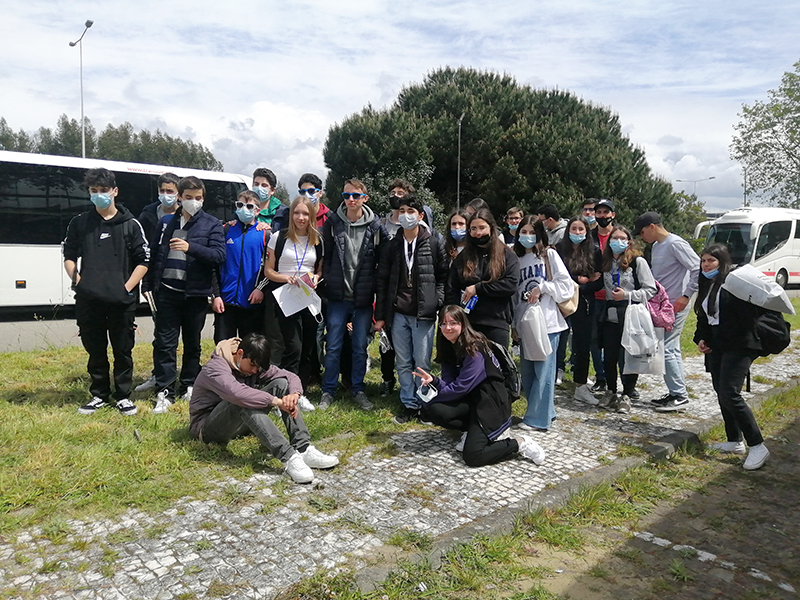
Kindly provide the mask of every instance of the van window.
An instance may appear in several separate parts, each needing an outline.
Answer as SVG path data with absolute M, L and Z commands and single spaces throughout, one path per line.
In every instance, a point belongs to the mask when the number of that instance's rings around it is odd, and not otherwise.
M 761 229 L 756 247 L 755 259 L 757 260 L 776 250 L 785 244 L 788 239 L 791 232 L 792 225 L 792 221 L 778 221 L 776 222 L 766 223 Z

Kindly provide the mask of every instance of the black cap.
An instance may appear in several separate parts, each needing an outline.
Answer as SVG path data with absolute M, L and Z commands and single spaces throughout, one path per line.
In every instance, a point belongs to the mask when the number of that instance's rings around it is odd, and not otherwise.
M 595 209 L 596 211 L 598 207 L 605 206 L 609 208 L 612 212 L 615 212 L 615 207 L 614 202 L 608 199 L 600 199 L 595 205 Z
M 634 236 L 638 236 L 641 232 L 642 229 L 652 224 L 661 224 L 661 216 L 656 212 L 651 211 L 642 214 L 636 219 L 634 228 L 632 234 Z

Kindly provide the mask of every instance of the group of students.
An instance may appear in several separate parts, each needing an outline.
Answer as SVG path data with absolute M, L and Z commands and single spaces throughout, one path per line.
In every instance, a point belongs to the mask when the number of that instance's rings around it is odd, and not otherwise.
M 65 268 L 75 284 L 77 321 L 88 356 L 92 399 L 78 411 L 88 415 L 109 404 L 112 396 L 106 348 L 108 335 L 114 352 L 114 399 L 121 414 L 135 415 L 137 408 L 130 400 L 134 315 L 139 281 L 152 303 L 155 327 L 152 376 L 136 390 L 156 390 L 155 413 L 164 413 L 180 395 L 190 401 L 191 434 L 204 441 L 222 442 L 252 432 L 282 461 L 295 481 L 311 481 L 310 468 L 329 468 L 339 461 L 313 448 L 297 406 L 313 407 L 302 393 L 322 372 L 319 408 L 326 408 L 334 401 L 341 375 L 356 405 L 367 411 L 373 407 L 364 386 L 370 335 L 381 333 L 382 396 L 391 394 L 397 378 L 402 411 L 394 417 L 398 424 L 417 419 L 464 432 L 458 445 L 468 465 L 487 465 L 517 452 L 541 465 L 545 453 L 527 432 L 548 430 L 555 418 L 554 389 L 563 377 L 568 328 L 572 328 L 572 364 L 577 400 L 598 405 L 594 393 L 606 392 L 602 403 L 626 413 L 637 396 L 635 375 L 622 375 L 621 334 L 628 302 L 647 302 L 657 291 L 653 273 L 637 249 L 633 235 L 654 243 L 653 256 L 659 255 L 660 280 L 676 310 L 675 326 L 665 341 L 668 395 L 654 401 L 657 411 L 680 410 L 688 402 L 680 357 L 680 333 L 690 297 L 697 288 L 700 260 L 684 240 L 665 231 L 657 213 L 642 214 L 632 232 L 616 223 L 612 200 L 586 200 L 581 215 L 564 222 L 554 205 L 545 205 L 528 217 L 515 207 L 506 213 L 507 230 L 503 233 L 485 202 L 477 199 L 449 215 L 444 236 L 433 228 L 433 216 L 407 181 L 395 180 L 389 188 L 391 212 L 381 218 L 369 208 L 367 187 L 356 178 L 344 182 L 341 205 L 331 211 L 322 201 L 322 181 L 311 173 L 300 177 L 298 195 L 287 207 L 273 196 L 278 181 L 270 169 L 255 170 L 252 190 L 238 194 L 235 220 L 225 224 L 201 210 L 206 192 L 200 179 L 163 174 L 158 180 L 159 200 L 145 209 L 138 221 L 113 199 L 118 193 L 112 172 L 92 168 L 85 178 L 95 208 L 71 221 L 64 244 Z M 555 351 L 544 360 L 521 359 L 522 386 L 528 405 L 518 432 L 511 433 L 511 406 L 496 348 L 508 348 L 518 306 L 538 302 L 545 316 L 549 341 Z M 285 315 L 272 292 L 282 286 L 299 286 L 321 301 Z M 216 352 L 201 373 L 200 336 L 210 300 L 215 317 Z M 265 416 L 273 406 L 281 409 L 290 439 L 286 440 Z M 579 289 L 578 309 L 565 320 L 557 306 L 573 297 L 575 281 Z M 429 373 L 434 348 L 442 370 L 440 378 Z M 185 343 L 181 374 L 177 373 L 178 337 Z M 594 358 L 596 378 L 591 388 L 588 382 L 589 355 Z M 751 423 L 744 429 L 751 445 L 756 441 Z M 622 394 L 617 393 L 617 366 L 622 378 Z M 711 348 L 711 334 L 702 342 Z

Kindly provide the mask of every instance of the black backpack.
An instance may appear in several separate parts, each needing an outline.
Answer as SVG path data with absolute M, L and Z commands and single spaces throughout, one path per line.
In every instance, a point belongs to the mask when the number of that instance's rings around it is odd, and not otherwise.
M 488 340 L 495 358 L 499 363 L 501 372 L 504 378 L 505 385 L 510 401 L 513 402 L 520 398 L 522 385 L 521 378 L 517 365 L 507 348 L 491 340 Z
M 761 356 L 767 356 L 771 354 L 778 354 L 788 347 L 791 341 L 790 334 L 790 325 L 779 312 L 761 308 L 755 322 L 755 333 L 761 344 L 762 348 Z

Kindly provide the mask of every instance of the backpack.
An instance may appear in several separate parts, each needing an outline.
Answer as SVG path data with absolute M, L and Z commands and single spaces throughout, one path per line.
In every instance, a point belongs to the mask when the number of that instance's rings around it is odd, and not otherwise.
M 674 308 L 668 297 L 666 290 L 658 281 L 654 279 L 657 292 L 648 302 L 647 305 L 654 327 L 664 328 L 668 332 L 672 330 L 675 320 L 675 315 Z M 634 284 L 637 290 L 641 288 L 637 273 L 636 266 L 634 262 L 633 272 Z M 637 257 L 638 260 L 642 257 Z
M 505 385 L 510 401 L 513 402 L 520 398 L 522 385 L 521 378 L 517 365 L 507 348 L 491 340 L 488 340 L 493 354 L 499 364 L 500 370 L 504 378 Z
M 755 333 L 762 346 L 761 356 L 767 356 L 771 354 L 778 354 L 788 347 L 791 341 L 790 334 L 790 325 L 779 312 L 767 309 L 759 309 L 759 314 L 755 322 Z

